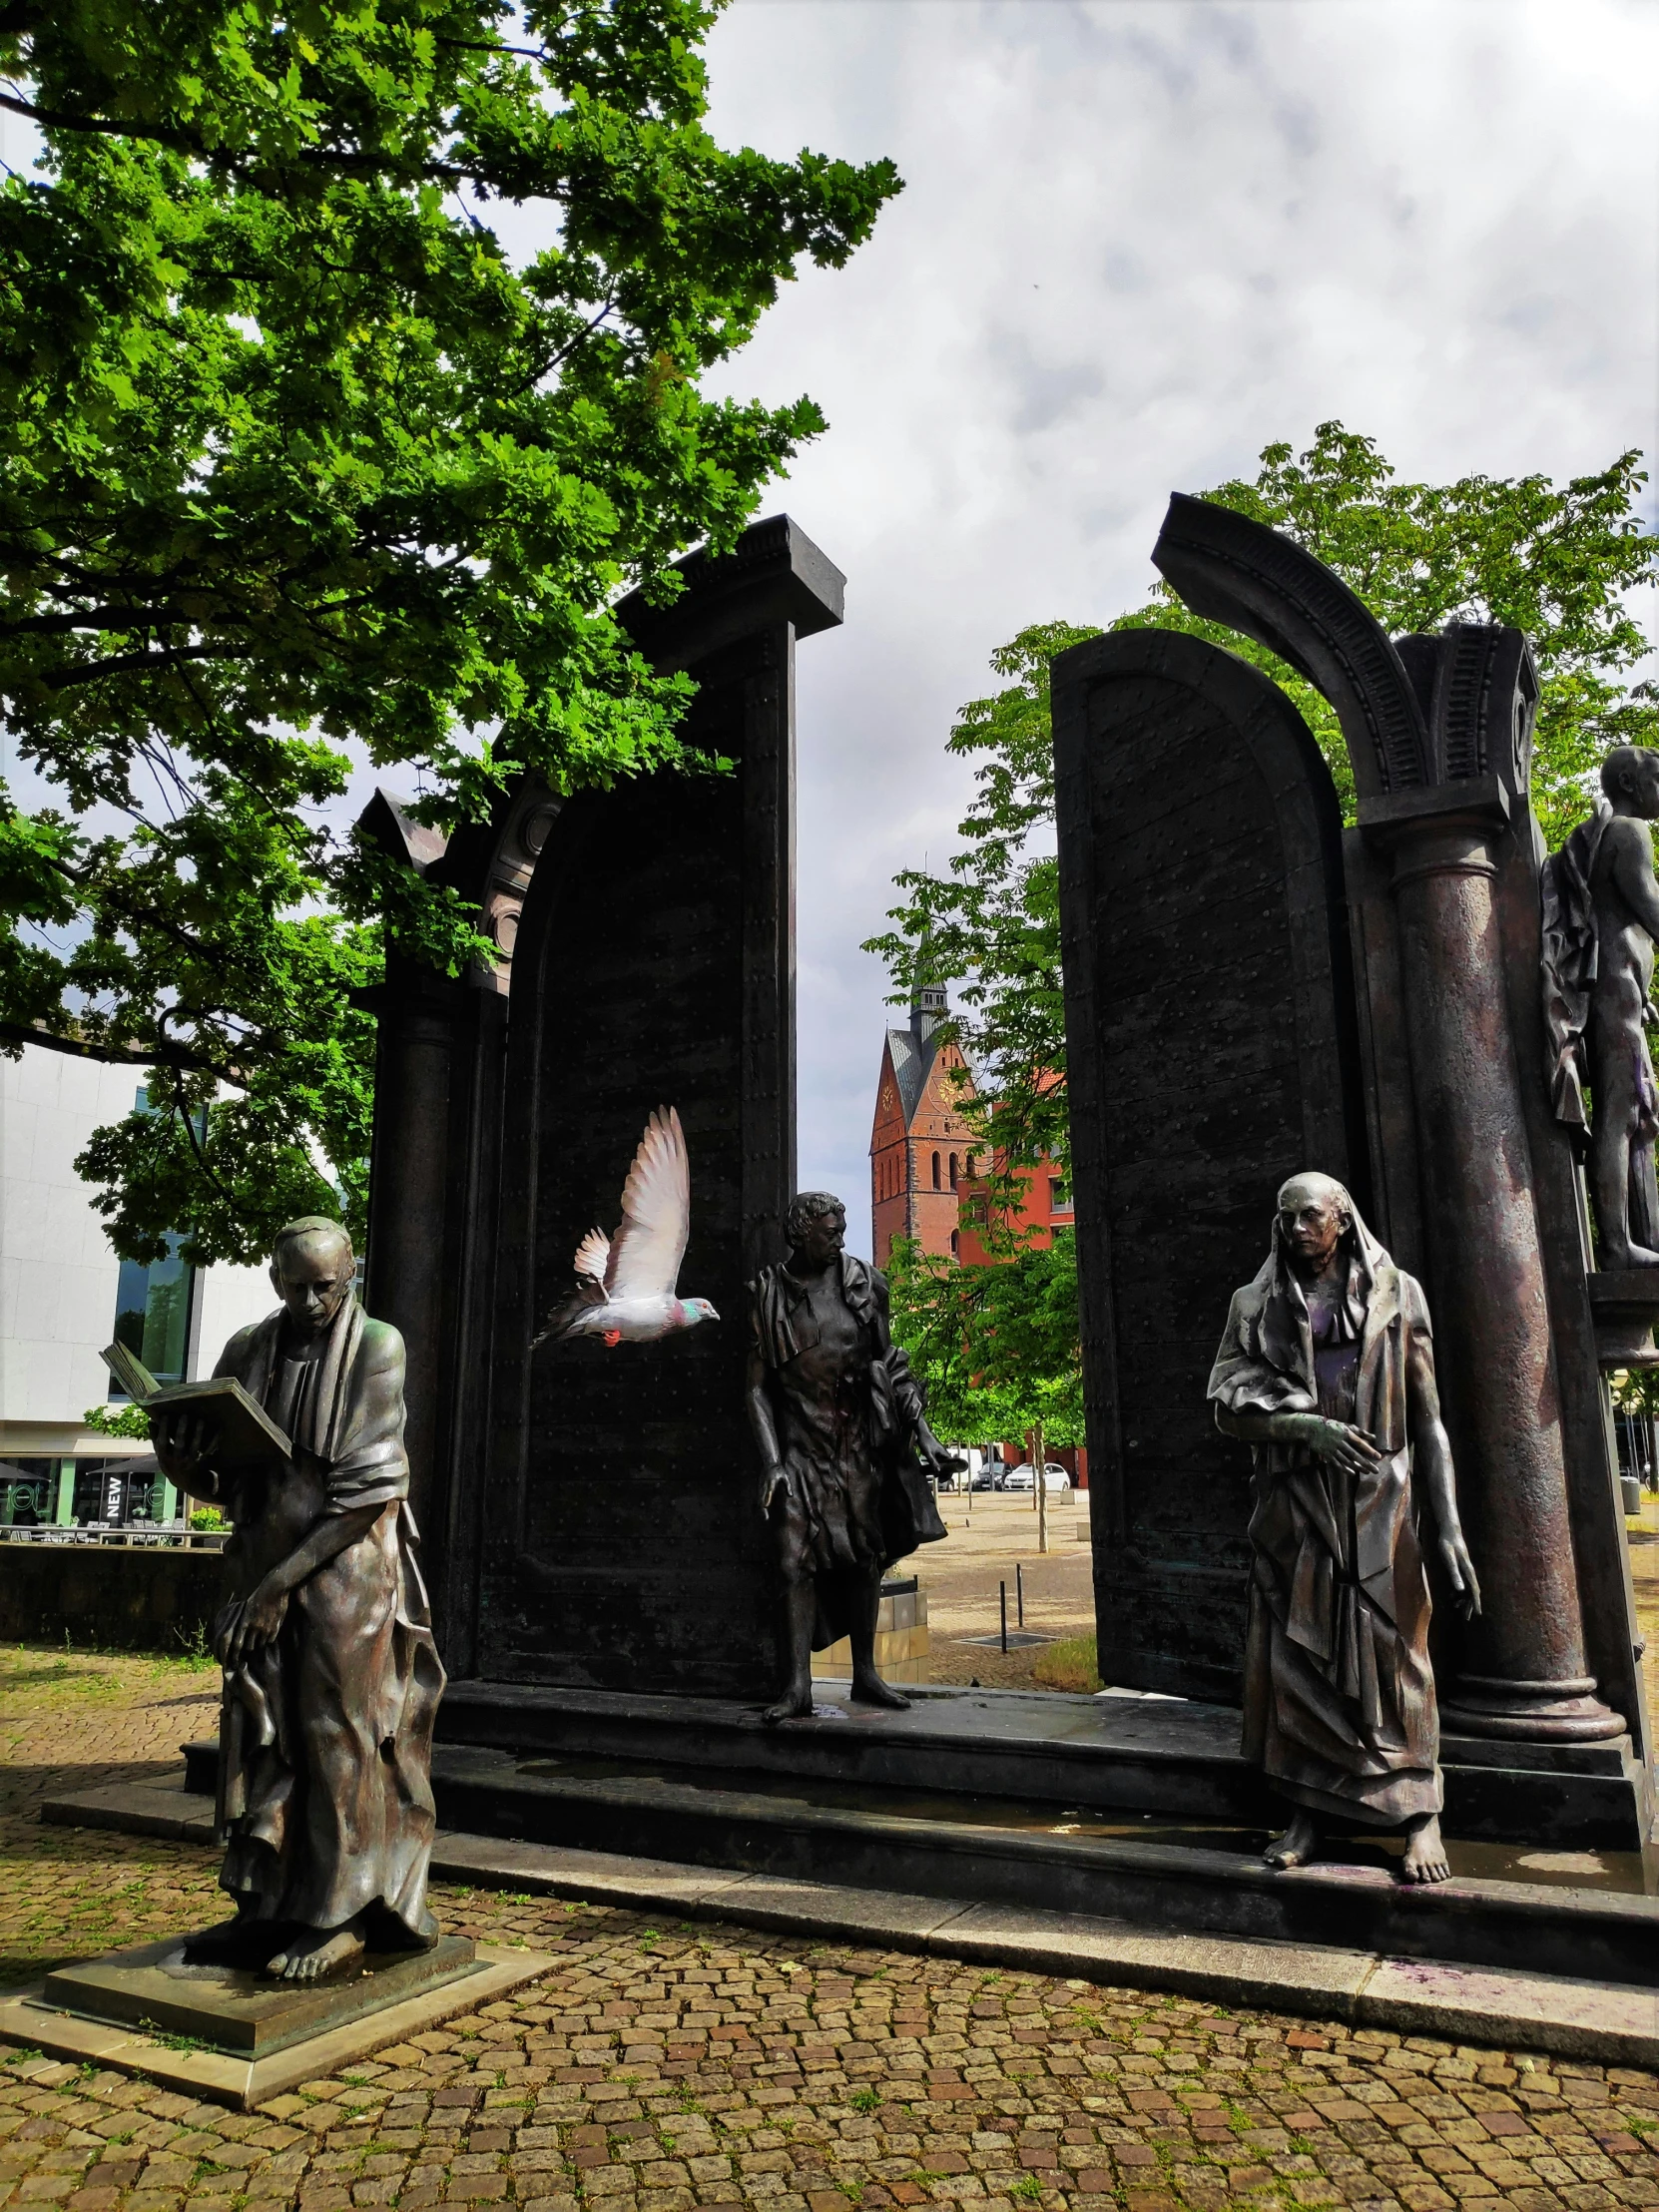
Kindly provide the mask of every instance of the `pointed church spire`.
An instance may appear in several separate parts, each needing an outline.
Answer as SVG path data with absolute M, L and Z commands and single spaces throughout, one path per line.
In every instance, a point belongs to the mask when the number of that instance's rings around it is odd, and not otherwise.
M 935 983 L 924 983 L 916 987 L 909 1015 L 909 1027 L 918 1049 L 924 1049 L 948 1012 L 946 986 Z M 924 928 L 917 951 L 917 967 L 926 972 L 930 932 Z

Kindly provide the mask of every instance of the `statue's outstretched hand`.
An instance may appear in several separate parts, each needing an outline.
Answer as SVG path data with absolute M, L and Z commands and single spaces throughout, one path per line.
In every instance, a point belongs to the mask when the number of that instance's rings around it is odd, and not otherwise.
M 1461 1529 L 1442 1534 L 1437 1542 L 1440 1558 L 1452 1591 L 1453 1603 L 1461 1618 L 1468 1619 L 1478 1615 L 1481 1609 L 1479 1586 Z
M 1346 1473 L 1359 1477 L 1383 1457 L 1377 1444 L 1363 1429 L 1353 1424 L 1322 1416 L 1315 1416 L 1306 1438 L 1311 1449 Z
M 781 1488 L 788 1496 L 790 1489 L 789 1479 L 784 1465 L 780 1463 L 764 1469 L 759 1490 L 760 1509 L 763 1515 L 769 1513 L 775 1496 Z

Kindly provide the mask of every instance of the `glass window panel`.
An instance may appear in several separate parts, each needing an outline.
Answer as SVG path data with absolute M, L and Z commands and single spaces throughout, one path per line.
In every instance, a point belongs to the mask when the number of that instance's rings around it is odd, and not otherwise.
M 163 1384 L 185 1380 L 195 1272 L 179 1258 L 180 1236 L 170 1237 L 168 1256 L 148 1266 L 123 1261 L 118 1282 L 115 1340 L 130 1349 Z M 112 1381 L 110 1395 L 116 1399 L 125 1395 Z

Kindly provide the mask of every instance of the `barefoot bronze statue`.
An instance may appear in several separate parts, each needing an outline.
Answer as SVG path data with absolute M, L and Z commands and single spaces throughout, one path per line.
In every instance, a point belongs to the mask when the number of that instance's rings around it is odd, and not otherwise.
M 189 1958 L 253 1966 L 285 1980 L 316 1980 L 371 1952 L 427 1949 L 438 1936 L 425 1899 L 434 1820 L 429 1774 L 433 1721 L 444 1684 L 418 1564 L 404 1444 L 404 1346 L 396 1330 L 365 1317 L 352 1294 L 355 1262 L 347 1232 L 334 1222 L 307 1216 L 277 1233 L 270 1275 L 281 1308 L 229 1342 L 215 1373 L 234 1378 L 291 1443 L 291 1453 L 216 1469 L 214 1413 L 187 1409 L 153 1415 L 158 1459 L 171 1480 L 194 1496 L 220 1504 L 235 1526 L 227 1554 L 232 1596 L 217 1620 L 213 1642 L 224 1669 L 218 1819 L 226 1850 L 220 1881 L 236 1902 L 236 1918 L 192 1940 Z
M 1659 817 L 1659 751 L 1625 746 L 1610 751 L 1601 770 L 1602 797 L 1591 816 L 1546 862 L 1541 873 L 1543 998 L 1552 1104 L 1557 1117 L 1575 1130 L 1586 1147 L 1602 1269 L 1616 1271 L 1659 1266 L 1659 1191 L 1655 1175 L 1655 1143 L 1659 1133 L 1659 1097 L 1646 1035 L 1659 922 L 1659 898 L 1651 826 Z
M 760 1505 L 774 1529 L 783 1581 L 789 1677 L 783 1696 L 763 1716 L 770 1723 L 813 1713 L 812 1651 L 850 1637 L 853 1699 L 901 1709 L 909 1702 L 876 1673 L 873 1642 L 885 1566 L 946 1533 L 920 1462 L 939 1473 L 960 1466 L 936 1441 L 924 1417 L 922 1392 L 903 1352 L 889 1341 L 887 1285 L 880 1273 L 842 1250 L 846 1212 L 837 1197 L 823 1192 L 802 1194 L 793 1201 L 785 1227 L 792 1255 L 750 1284 L 749 1417 L 762 1465 Z
M 1221 1430 L 1253 1445 L 1255 1502 L 1250 1531 L 1254 1557 L 1245 1676 L 1244 1752 L 1298 1810 L 1266 1857 L 1278 1869 L 1319 1856 L 1322 1828 L 1404 1829 L 1406 1881 L 1441 1882 L 1449 1873 L 1438 1825 L 1442 1801 L 1435 1691 L 1427 1645 L 1430 1604 L 1417 1528 L 1425 1510 L 1453 1600 L 1464 1616 L 1479 1611 L 1478 1586 L 1459 1524 L 1449 1443 L 1440 1417 L 1427 1309 L 1421 1289 L 1372 1237 L 1344 1186 L 1321 1174 L 1300 1174 L 1281 1188 L 1271 1253 L 1255 1280 L 1235 1294 L 1208 1389 Z

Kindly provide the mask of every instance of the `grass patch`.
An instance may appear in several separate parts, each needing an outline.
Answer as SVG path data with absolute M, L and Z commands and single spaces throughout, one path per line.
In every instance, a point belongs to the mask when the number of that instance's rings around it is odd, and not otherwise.
M 1090 1635 L 1055 1642 L 1044 1647 L 1037 1655 L 1033 1670 L 1035 1680 L 1043 1686 L 1074 1693 L 1093 1694 L 1103 1687 L 1099 1674 L 1096 1636 Z
M 211 2040 L 184 2034 L 176 2034 L 165 2030 L 153 2019 L 147 2016 L 138 2021 L 140 2031 L 161 2046 L 170 2050 L 184 2053 L 213 2051 L 215 2047 Z

